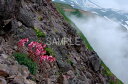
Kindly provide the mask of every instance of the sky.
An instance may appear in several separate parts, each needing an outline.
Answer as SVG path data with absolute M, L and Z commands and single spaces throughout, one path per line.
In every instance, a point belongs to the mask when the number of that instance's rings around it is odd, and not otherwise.
M 120 10 L 128 11 L 128 0 L 89 0 L 95 3 L 104 8 L 112 8 Z

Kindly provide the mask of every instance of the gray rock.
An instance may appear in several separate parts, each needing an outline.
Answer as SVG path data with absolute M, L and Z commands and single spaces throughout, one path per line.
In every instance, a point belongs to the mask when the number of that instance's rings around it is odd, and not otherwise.
M 63 84 L 69 84 L 68 79 L 64 74 L 63 77 Z
M 27 77 L 28 77 L 30 73 L 27 67 L 26 67 L 22 65 L 18 67 L 22 69 L 20 71 L 22 75 L 22 76 L 26 78 Z
M 8 58 L 8 55 L 6 54 L 1 54 L 1 57 L 4 59 Z
M 91 56 L 90 57 L 89 59 L 91 63 L 94 70 L 96 71 L 100 70 L 100 65 L 101 67 L 100 63 L 101 65 L 101 61 L 96 54 Z
M 4 77 L 8 77 L 9 75 L 9 70 L 7 65 L 5 64 L 0 64 L 0 76 Z
M 71 69 L 71 65 L 63 61 L 59 60 L 58 62 L 57 60 L 58 66 L 62 71 L 62 72 L 66 72 L 70 70 Z
M 71 78 L 75 77 L 75 75 L 73 71 L 71 70 L 70 70 L 67 72 L 67 76 L 68 74 Z
M 4 78 L 0 77 L 0 84 L 7 84 L 7 82 Z
M 18 9 L 17 8 L 16 10 L 17 6 L 19 6 L 19 1 L 15 0 L 7 0 L 9 1 L 4 0 L 0 0 L 0 19 L 6 20 L 12 18 L 15 14 L 15 12 L 16 14 Z
M 18 18 L 25 26 L 30 27 L 34 27 L 33 18 L 34 17 L 33 13 L 23 8 L 21 8 L 20 10 L 20 14 L 19 12 Z

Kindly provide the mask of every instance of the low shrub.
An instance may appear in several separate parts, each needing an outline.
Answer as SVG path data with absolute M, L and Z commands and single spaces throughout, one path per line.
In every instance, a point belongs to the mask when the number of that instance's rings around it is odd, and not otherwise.
M 47 35 L 39 29 L 38 28 L 34 28 L 35 31 L 38 38 L 41 37 L 45 37 Z
M 37 65 L 34 61 L 29 58 L 27 54 L 16 52 L 18 53 L 14 53 L 13 55 L 18 62 L 19 64 L 27 66 L 31 74 L 36 74 L 37 69 Z
M 55 56 L 55 51 L 54 53 L 53 49 L 49 48 L 45 48 L 46 51 L 48 55 L 50 55 Z

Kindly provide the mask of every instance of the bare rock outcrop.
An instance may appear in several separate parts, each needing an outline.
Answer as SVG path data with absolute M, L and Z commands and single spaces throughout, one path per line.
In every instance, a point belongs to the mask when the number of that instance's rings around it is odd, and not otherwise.
M 80 38 L 80 45 L 56 45 L 54 44 L 47 47 L 52 48 L 55 53 L 55 56 L 57 60 L 54 64 L 50 64 L 48 63 L 44 64 L 43 71 L 39 69 L 37 74 L 33 76 L 31 76 L 26 66 L 20 65 L 18 63 L 14 58 L 12 55 L 16 50 L 15 48 L 17 41 L 23 38 L 29 38 L 29 39 L 37 42 L 38 38 L 34 30 L 34 28 L 38 28 L 39 29 L 46 34 L 46 37 L 40 39 L 40 41 L 44 42 L 48 38 L 55 38 L 60 39 L 64 37 L 73 38 L 80 37 L 76 32 L 76 31 L 71 25 L 67 23 L 64 19 L 59 13 L 54 6 L 49 0 L 48 1 L 44 0 L 0 0 L 0 76 L 5 77 L 0 79 L 4 82 L 5 81 L 9 84 L 62 84 L 105 84 L 107 83 L 107 79 L 102 73 L 100 65 L 100 59 L 96 56 L 95 56 L 93 52 L 88 50 L 85 46 L 82 40 Z M 32 81 L 33 77 L 35 80 L 35 82 Z

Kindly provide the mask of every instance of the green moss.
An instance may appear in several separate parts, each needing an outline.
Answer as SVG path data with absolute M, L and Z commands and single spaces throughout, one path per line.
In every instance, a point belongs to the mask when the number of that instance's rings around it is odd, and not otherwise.
M 67 63 L 73 66 L 73 61 L 72 63 L 71 59 L 67 59 L 67 61 L 66 59 Z
M 115 77 L 115 76 L 109 69 L 102 61 L 101 64 L 104 68 L 103 74 L 106 76 L 111 77 Z M 109 83 L 112 84 L 123 84 L 119 79 L 115 80 L 109 79 Z
M 124 84 L 119 80 L 115 80 L 117 81 L 110 81 L 110 84 Z
M 53 49 L 49 48 L 45 48 L 45 49 L 47 53 L 45 54 L 55 56 L 55 51 L 54 53 Z
M 38 20 L 41 21 L 43 20 L 43 17 L 42 16 L 38 16 Z
M 21 53 L 14 53 L 13 55 L 18 62 L 19 64 L 27 66 L 31 74 L 36 74 L 37 68 L 37 64 L 29 58 L 28 58 L 27 54 Z
M 82 40 L 84 41 L 86 48 L 93 51 L 93 49 L 86 38 L 83 34 L 83 33 L 79 31 L 78 33 Z
M 82 17 L 82 13 L 77 9 L 75 11 L 71 12 L 71 14 L 77 16 L 78 18 Z
M 65 20 L 66 21 L 70 23 L 72 23 L 72 22 L 65 14 L 65 12 L 63 8 L 62 7 L 63 4 L 58 3 L 54 3 L 58 12 L 62 15 Z M 65 6 L 67 6 L 66 4 Z
M 101 64 L 104 68 L 103 74 L 107 76 L 113 76 L 113 74 L 106 65 L 102 62 L 101 63 Z
M 40 29 L 35 27 L 34 29 L 38 38 L 43 37 L 47 36 L 46 35 L 45 33 L 40 30 Z

